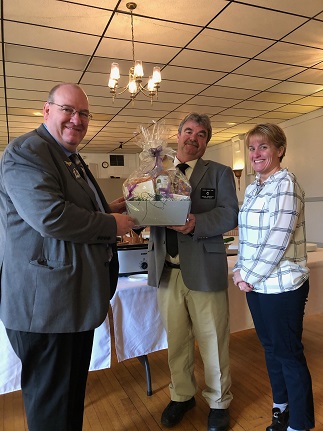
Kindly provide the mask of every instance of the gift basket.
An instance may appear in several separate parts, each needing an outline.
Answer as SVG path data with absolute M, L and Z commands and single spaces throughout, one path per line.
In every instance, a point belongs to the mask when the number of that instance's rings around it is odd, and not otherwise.
M 123 194 L 126 201 L 127 209 L 128 214 L 134 217 L 137 225 L 184 225 L 190 209 L 190 199 L 191 187 L 186 177 L 174 166 L 173 162 L 175 154 L 174 150 L 167 146 L 167 130 L 164 123 L 154 122 L 150 129 L 140 125 L 137 140 L 137 144 L 143 149 L 139 156 L 139 168 L 134 171 L 125 181 L 123 185 Z

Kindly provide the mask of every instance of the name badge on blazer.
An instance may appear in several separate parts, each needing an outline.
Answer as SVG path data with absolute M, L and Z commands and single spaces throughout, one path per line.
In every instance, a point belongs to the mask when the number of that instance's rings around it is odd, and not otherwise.
M 215 189 L 211 188 L 201 188 L 201 199 L 215 199 Z

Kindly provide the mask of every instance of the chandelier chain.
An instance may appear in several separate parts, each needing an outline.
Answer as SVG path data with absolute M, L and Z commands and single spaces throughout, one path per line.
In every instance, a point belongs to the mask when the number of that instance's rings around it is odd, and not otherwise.
M 131 25 L 132 41 L 132 49 L 133 63 L 135 62 L 135 58 L 134 45 L 134 34 L 133 17 L 133 13 L 131 9 Z

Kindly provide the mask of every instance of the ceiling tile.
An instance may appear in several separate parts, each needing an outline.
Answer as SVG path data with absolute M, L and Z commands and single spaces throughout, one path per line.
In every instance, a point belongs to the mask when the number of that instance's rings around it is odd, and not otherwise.
M 220 80 L 219 80 L 217 84 L 220 85 L 238 88 L 242 88 L 254 90 L 265 90 L 277 84 L 277 81 L 275 80 L 258 77 L 244 76 L 243 78 L 239 75 L 233 73 L 226 76 Z
M 168 63 L 178 51 L 176 48 L 166 46 L 152 45 L 154 44 L 136 42 L 135 47 L 135 60 L 141 60 L 145 62 L 156 63 L 160 65 Z M 97 56 L 106 57 L 115 60 L 119 58 L 126 60 L 132 60 L 132 46 L 131 41 L 117 40 L 108 38 L 104 38 L 101 42 L 96 52 Z
M 323 50 L 323 22 L 321 21 L 311 20 L 295 30 L 283 39 L 285 41 L 290 42 L 307 46 L 316 47 Z
M 134 12 L 159 19 L 170 20 L 185 23 L 201 26 L 205 25 L 209 22 L 210 18 L 217 14 L 227 5 L 227 1 L 223 0 L 199 0 L 198 8 L 193 0 L 163 0 L 163 2 L 146 1 L 139 4 Z M 121 9 L 127 10 L 124 5 Z
M 290 82 L 284 82 L 279 84 L 278 84 L 271 88 L 270 89 L 271 92 L 288 93 L 293 94 L 306 95 L 310 95 L 318 91 L 322 90 L 323 86 L 318 85 L 306 84 Z
M 289 81 L 293 82 L 304 83 L 310 83 L 314 84 L 323 85 L 323 74 L 321 70 L 315 69 L 309 69 L 305 71 L 300 73 L 295 76 L 290 78 Z
M 60 2 L 59 5 L 51 0 L 16 0 L 14 1 L 5 1 L 4 13 L 6 18 L 12 21 L 21 21 L 40 26 L 51 28 L 70 30 L 77 32 L 98 35 L 102 34 L 111 15 L 111 11 L 90 7 L 78 4 L 72 4 L 68 2 Z M 23 19 L 21 11 L 24 10 Z
M 258 56 L 257 55 L 257 59 L 265 60 L 273 62 L 298 66 L 312 67 L 318 63 L 323 61 L 323 52 L 316 48 L 312 48 L 298 45 L 294 45 L 290 43 L 279 42 Z
M 136 47 L 138 42 L 143 42 L 151 44 L 157 44 L 175 46 L 180 47 L 189 43 L 192 38 L 200 31 L 200 27 L 191 26 L 179 23 L 165 21 L 158 19 L 155 20 L 141 16 L 133 16 L 133 26 L 135 45 L 135 51 L 137 51 Z M 131 17 L 128 15 L 119 14 L 118 20 L 112 20 L 104 36 L 108 38 L 128 40 L 130 43 L 132 39 L 131 21 Z M 139 13 L 139 7 L 134 11 Z
M 292 104 L 285 106 L 278 109 L 274 112 L 278 112 L 295 113 L 304 114 L 316 110 L 317 108 L 316 106 L 304 105 L 295 104 Z
M 233 3 L 228 7 L 208 26 L 213 28 L 230 31 L 235 33 L 248 34 L 254 36 L 278 40 L 283 37 L 295 28 L 305 22 L 306 20 L 303 18 L 269 10 L 258 8 L 243 4 Z
M 279 10 L 295 14 L 311 17 L 315 16 L 319 12 L 323 10 L 323 0 L 306 1 L 284 0 L 252 0 L 248 0 L 243 2 L 254 6 L 255 5 L 261 6 L 265 8 L 273 9 L 278 11 Z
M 84 55 L 72 54 L 71 53 L 54 51 L 32 47 L 11 44 L 7 43 L 5 46 L 5 53 L 6 61 L 9 62 L 15 63 L 18 70 L 21 64 L 28 64 L 52 67 L 75 70 L 83 70 L 89 60 L 89 56 Z
M 24 45 L 41 48 L 55 50 L 59 51 L 63 46 L 65 52 L 69 52 L 73 54 L 91 54 L 96 46 L 99 40 L 98 36 L 86 35 L 77 33 L 72 36 L 72 33 L 64 30 L 58 30 L 24 24 L 20 24 L 13 22 L 5 22 L 5 29 L 6 39 L 8 43 L 20 45 Z
M 190 103 L 194 103 L 197 105 L 203 106 L 224 107 L 229 107 L 235 105 L 241 101 L 238 99 L 227 98 L 219 97 L 210 97 L 202 95 L 199 95 L 190 100 Z
M 303 97 L 304 96 L 290 94 L 278 93 L 262 92 L 253 96 L 248 100 L 251 100 L 269 102 L 286 104 L 291 103 Z
M 270 102 L 258 102 L 254 100 L 251 100 L 247 101 L 239 102 L 235 107 L 239 109 L 241 108 L 244 109 L 257 109 L 261 114 L 261 111 L 265 111 L 265 112 L 273 110 L 278 108 L 282 106 L 282 104 Z
M 296 112 L 283 112 L 273 111 L 269 113 L 267 113 L 262 115 L 257 118 L 258 122 L 262 122 L 262 121 L 278 123 L 289 119 L 295 118 L 300 116 L 302 114 L 300 114 Z
M 264 77 L 274 79 L 284 80 L 289 78 L 299 73 L 306 69 L 303 67 L 297 67 L 289 65 L 284 64 L 267 62 L 267 61 L 252 60 L 235 69 L 235 73 L 243 75 L 247 75 L 260 77 Z M 245 79 L 242 76 L 241 79 Z
M 221 78 L 227 74 L 224 72 L 212 71 L 200 69 L 192 66 L 184 67 L 169 65 L 162 69 L 162 79 L 172 80 L 176 82 L 186 82 L 188 86 L 191 83 L 200 83 L 210 85 L 217 81 Z
M 91 6 L 104 9 L 106 8 L 109 9 L 114 9 L 118 2 L 118 0 L 60 0 L 60 1 L 69 3 L 80 4 L 88 6 Z
M 194 51 L 185 49 L 178 54 L 174 60 L 172 60 L 171 65 L 184 66 L 188 67 L 192 65 L 192 59 L 194 55 L 194 66 L 198 68 L 218 71 L 221 72 L 229 72 L 235 69 L 246 61 L 244 59 L 236 57 L 210 53 L 198 51 Z
M 298 104 L 301 105 L 307 105 L 314 106 L 318 107 L 318 108 L 323 106 L 323 93 L 322 96 L 311 96 L 305 97 L 297 101 Z
M 224 86 L 217 84 L 210 87 L 203 92 L 202 95 L 209 96 L 226 98 L 244 100 L 242 99 L 247 99 L 251 97 L 259 92 L 258 90 L 247 89 L 235 87 L 231 87 L 223 85 Z M 240 82 L 237 84 L 240 85 Z
M 262 39 L 258 37 L 253 37 L 222 31 L 207 28 L 200 33 L 188 46 L 188 48 L 200 50 L 203 46 L 203 50 L 220 54 L 226 54 L 243 57 L 252 58 L 274 43 L 270 40 Z
M 18 68 L 16 63 L 6 62 L 6 71 L 7 77 L 21 77 L 27 79 L 42 80 L 45 76 L 47 80 L 54 81 L 60 81 L 77 82 L 80 75 L 80 71 L 76 71 L 56 68 L 47 66 L 37 66 L 25 64 L 20 64 L 20 67 Z

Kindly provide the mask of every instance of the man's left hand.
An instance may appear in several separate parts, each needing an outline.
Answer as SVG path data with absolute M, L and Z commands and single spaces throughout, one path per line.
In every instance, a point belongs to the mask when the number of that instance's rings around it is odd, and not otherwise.
M 187 218 L 185 225 L 180 225 L 168 226 L 168 228 L 173 229 L 179 232 L 184 234 L 188 234 L 194 231 L 196 222 L 195 215 L 190 213 Z

